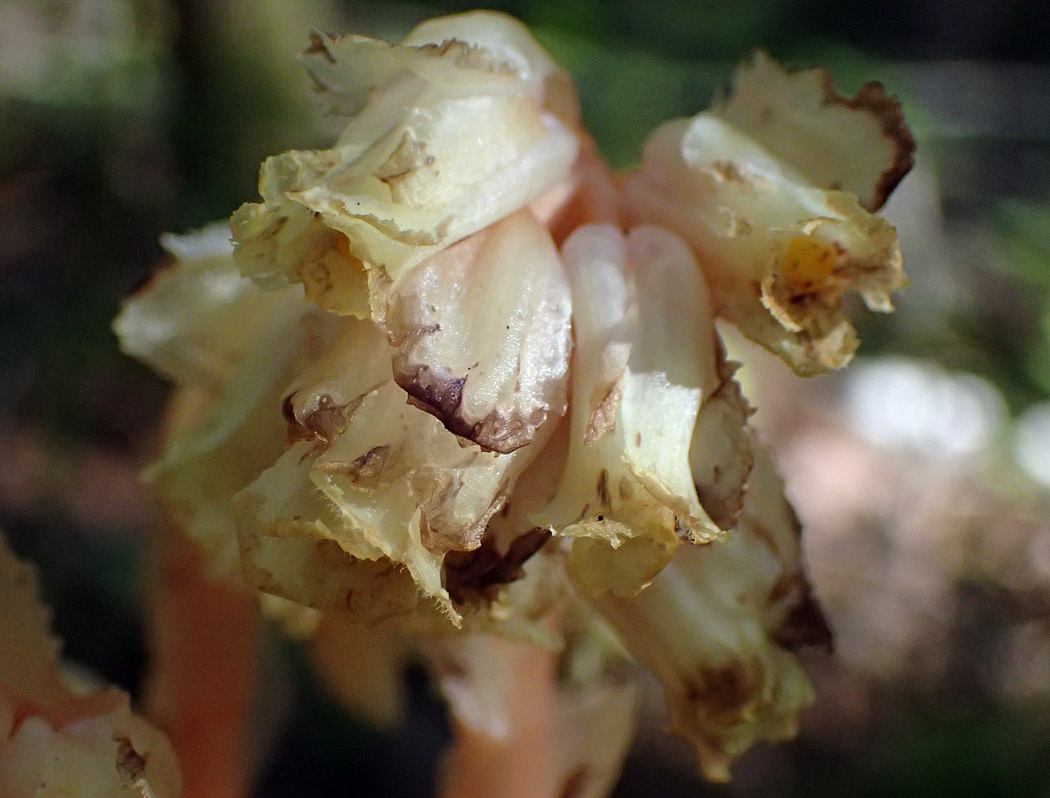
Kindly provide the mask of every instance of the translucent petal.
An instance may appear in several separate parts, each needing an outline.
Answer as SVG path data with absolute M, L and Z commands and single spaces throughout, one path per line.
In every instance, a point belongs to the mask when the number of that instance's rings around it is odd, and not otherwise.
M 154 485 L 190 537 L 208 554 L 215 572 L 230 577 L 238 573 L 236 534 L 230 500 L 283 452 L 288 434 L 280 412 L 282 393 L 293 370 L 296 354 L 306 336 L 300 317 L 306 306 L 300 301 L 282 306 L 269 316 L 267 329 L 261 331 L 214 399 L 205 401 L 201 410 L 181 413 L 176 402 L 173 414 L 174 427 L 161 458 L 147 469 L 144 477 Z M 176 398 L 193 401 L 194 397 L 184 393 Z
M 829 73 L 823 69 L 789 71 L 760 51 L 751 63 L 739 66 L 734 76 L 732 92 L 711 110 L 806 177 L 810 184 L 828 190 L 842 190 L 855 195 L 867 210 L 877 210 L 912 166 L 915 143 L 905 123 L 900 103 L 878 83 L 867 83 L 854 98 L 845 98 L 834 91 Z
M 123 351 L 146 364 L 177 384 L 214 390 L 227 378 L 274 313 L 290 302 L 297 291 L 268 292 L 242 278 L 232 261 L 233 250 L 228 225 L 218 224 L 187 236 L 164 235 L 161 242 L 175 261 L 154 275 L 146 285 L 124 301 L 113 326 Z
M 556 73 L 535 42 L 526 48 L 521 41 L 524 32 L 499 15 L 468 15 L 422 26 L 417 38 L 424 43 L 394 46 L 361 37 L 333 38 L 317 35 L 307 57 L 308 67 L 335 109 L 353 116 L 333 149 L 285 154 L 266 161 L 259 181 L 264 203 L 244 205 L 232 218 L 239 268 L 267 284 L 303 282 L 308 297 L 334 312 L 362 316 L 368 311 L 368 273 L 394 281 L 419 262 L 531 202 L 567 176 L 577 153 L 578 138 L 556 114 L 544 109 L 545 85 Z M 468 37 L 473 33 L 493 42 L 497 53 L 455 38 L 431 44 L 432 34 L 449 37 L 461 22 Z
M 569 289 L 558 254 L 546 230 L 523 210 L 423 262 L 393 288 L 382 323 L 395 350 L 394 378 L 414 399 L 440 419 L 449 430 L 495 452 L 509 453 L 530 443 L 550 414 L 564 414 L 571 342 Z
M 177 259 L 126 303 L 114 324 L 122 349 L 174 380 L 179 387 L 169 413 L 170 431 L 163 456 L 147 470 L 145 477 L 154 484 L 188 534 L 209 554 L 215 571 L 230 576 L 237 575 L 236 535 L 229 500 L 283 452 L 287 432 L 280 416 L 281 393 L 291 375 L 297 352 L 311 337 L 301 318 L 308 309 L 297 286 L 274 292 L 261 290 L 233 267 L 228 229 L 219 224 L 189 236 L 166 236 L 163 243 Z
M 284 405 L 290 408 L 293 438 L 301 438 L 237 498 L 242 559 L 248 580 L 261 589 L 320 608 L 350 601 L 350 593 L 361 591 L 360 579 L 389 583 L 364 598 L 362 614 L 369 617 L 413 611 L 421 596 L 458 623 L 460 616 L 443 584 L 442 564 L 446 551 L 476 549 L 489 522 L 504 504 L 517 479 L 541 449 L 554 424 L 545 425 L 536 444 L 505 455 L 465 445 L 430 414 L 407 402 L 403 390 L 387 376 L 392 352 L 375 324 L 348 318 L 340 335 L 295 379 Z
M 696 252 L 720 314 L 738 324 L 746 335 L 780 356 L 800 374 L 815 374 L 846 365 L 857 346 L 856 332 L 843 313 L 843 298 L 848 292 L 858 292 L 870 309 L 891 311 L 890 294 L 906 285 L 896 233 L 888 223 L 862 208 L 854 195 L 813 185 L 810 180 L 830 178 L 818 173 L 815 156 L 796 158 L 798 151 L 821 152 L 822 137 L 835 114 L 815 117 L 815 132 L 785 110 L 780 96 L 770 115 L 773 132 L 758 124 L 762 114 L 748 116 L 742 111 L 756 101 L 755 77 L 750 72 L 742 84 L 747 98 L 733 94 L 713 111 L 660 126 L 646 143 L 642 168 L 625 178 L 624 188 L 629 215 L 639 220 L 660 224 L 682 236 Z M 787 97 L 806 105 L 808 95 L 787 79 Z M 859 170 L 856 181 L 874 171 L 866 166 Z M 772 69 L 760 58 L 758 71 Z M 863 138 L 851 144 L 863 152 Z M 842 131 L 858 129 L 850 123 Z
M 574 540 L 569 569 L 586 590 L 630 593 L 643 587 L 669 560 L 681 537 L 706 542 L 722 532 L 701 504 L 690 468 L 690 458 L 740 461 L 743 465 L 726 473 L 736 473 L 741 483 L 729 492 L 723 484 L 712 492 L 721 495 L 741 491 L 750 465 L 750 437 L 745 404 L 737 415 L 738 428 L 722 433 L 733 445 L 724 455 L 706 451 L 707 442 L 693 437 L 699 415 L 717 412 L 711 408 L 741 397 L 723 389 L 727 376 L 701 277 L 688 248 L 672 235 L 656 228 L 637 228 L 626 238 L 610 226 L 582 227 L 566 242 L 563 253 L 573 295 L 575 340 L 568 461 L 557 496 L 533 521 Z

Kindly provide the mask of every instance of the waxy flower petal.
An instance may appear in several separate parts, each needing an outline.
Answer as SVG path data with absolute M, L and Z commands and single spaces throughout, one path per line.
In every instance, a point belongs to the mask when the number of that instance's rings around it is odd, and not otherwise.
M 734 76 L 732 93 L 715 103 L 710 111 L 749 136 L 820 189 L 848 191 L 869 211 L 877 211 L 914 163 L 915 142 L 905 122 L 899 100 L 888 94 L 881 83 L 866 83 L 854 98 L 841 97 L 834 89 L 829 73 L 825 69 L 787 70 L 767 55 L 759 51 L 752 62 L 740 65 Z
M 431 44 L 429 33 L 445 28 L 430 24 L 398 46 L 360 37 L 329 38 L 318 34 L 307 56 L 308 66 L 334 110 L 353 116 L 333 149 L 290 153 L 267 160 L 260 175 L 261 204 L 247 204 L 235 213 L 232 224 L 240 269 L 266 283 L 302 282 L 310 299 L 337 313 L 366 316 L 369 305 L 368 273 L 395 282 L 416 264 L 531 202 L 567 176 L 579 150 L 577 136 L 557 115 L 544 109 L 545 85 L 556 73 L 536 59 L 537 45 L 521 49 L 519 28 L 494 37 L 496 52 L 457 37 Z M 507 18 L 494 15 L 493 26 L 507 26 Z M 464 35 L 478 26 L 475 14 Z
M 441 561 L 448 550 L 468 551 L 479 547 L 490 519 L 504 504 L 517 478 L 539 452 L 553 425 L 546 425 L 537 444 L 505 455 L 464 444 L 429 413 L 414 406 L 390 376 L 391 350 L 375 323 L 346 318 L 343 329 L 293 383 L 283 406 L 291 409 L 290 434 L 297 442 L 237 498 L 241 545 L 250 578 L 262 579 L 256 586 L 320 608 L 345 599 L 343 577 L 327 574 L 315 544 L 334 545 L 350 559 L 331 557 L 331 568 L 356 567 L 355 561 L 383 561 L 406 570 L 422 596 L 433 600 L 457 624 L 461 618 L 442 582 Z M 297 575 L 282 576 L 280 562 L 272 552 L 298 537 L 311 544 L 295 543 L 296 570 L 304 557 L 319 569 L 315 589 Z
M 735 474 L 738 485 L 706 484 L 721 500 L 714 503 L 727 527 L 736 519 L 730 505 L 740 498 L 750 465 L 750 434 L 746 422 L 748 411 L 738 391 L 724 388 L 730 378 L 713 324 L 702 279 L 688 248 L 670 233 L 652 227 L 635 228 L 626 239 L 612 226 L 581 227 L 565 244 L 563 253 L 573 295 L 576 348 L 574 353 L 569 454 L 558 496 L 532 520 L 560 535 L 575 538 L 569 570 L 588 590 L 631 593 L 641 588 L 667 563 L 682 537 L 701 543 L 720 535 L 721 529 L 701 504 L 689 460 L 726 460 L 725 474 Z M 724 405 L 735 405 L 736 428 L 727 429 L 715 446 L 730 445 L 714 457 L 707 441 L 693 437 L 698 417 L 711 412 L 725 419 Z M 721 482 L 722 469 L 711 469 L 703 478 Z
M 149 288 L 128 299 L 114 325 L 123 348 L 175 379 L 180 388 L 173 403 L 172 430 L 162 457 L 146 471 L 146 477 L 157 489 L 186 531 L 209 555 L 214 571 L 234 577 L 239 569 L 235 529 L 228 502 L 281 454 L 285 441 L 285 427 L 274 408 L 292 373 L 293 360 L 306 337 L 300 319 L 308 310 L 297 287 L 268 293 L 238 274 L 232 263 L 228 236 L 219 227 L 189 236 L 168 238 L 165 243 L 179 259 L 152 282 Z
M 671 718 L 671 730 L 694 743 L 705 777 L 718 782 L 729 779 L 729 763 L 758 740 L 784 740 L 796 734 L 798 712 L 813 701 L 813 690 L 791 649 L 798 645 L 830 643 L 830 634 L 801 568 L 800 527 L 767 451 L 758 450 L 741 524 L 722 538 L 704 546 L 679 546 L 671 563 L 638 596 L 624 597 L 609 593 L 595 598 L 595 607 L 615 629 L 630 652 L 663 681 Z
M 815 374 L 846 365 L 857 347 L 856 332 L 842 311 L 845 294 L 856 291 L 872 310 L 891 311 L 890 294 L 906 285 L 896 233 L 886 221 L 864 209 L 853 194 L 812 184 L 811 179 L 831 180 L 810 161 L 787 160 L 805 144 L 819 149 L 825 128 L 838 120 L 834 113 L 812 119 L 817 133 L 783 109 L 786 104 L 801 102 L 803 112 L 809 99 L 791 80 L 762 84 L 765 92 L 781 92 L 770 99 L 756 90 L 754 74 L 745 71 L 740 79 L 741 97 L 735 92 L 710 112 L 664 124 L 646 142 L 642 168 L 627 177 L 624 187 L 629 215 L 639 220 L 664 225 L 684 238 L 696 252 L 720 314 L 737 324 L 746 335 L 771 350 L 801 374 Z M 871 166 L 842 178 L 860 190 L 884 173 Z M 750 103 L 766 103 L 749 116 Z
M 394 378 L 422 407 L 437 416 L 449 430 L 490 450 L 508 454 L 530 443 L 550 414 L 564 414 L 571 342 L 569 289 L 559 256 L 547 231 L 523 210 L 437 254 L 414 269 L 393 287 L 382 323 L 395 350 Z
M 242 277 L 232 261 L 233 246 L 228 225 L 216 224 L 188 236 L 163 235 L 160 242 L 173 258 L 173 262 L 155 274 L 146 285 L 122 303 L 121 312 L 112 324 L 124 351 L 182 387 L 216 390 L 243 359 L 247 350 L 281 307 L 288 304 L 295 291 L 275 292 L 265 291 Z
M 757 740 L 788 738 L 813 692 L 791 648 L 830 639 L 800 562 L 799 526 L 767 451 L 753 451 L 750 411 L 713 323 L 719 314 L 806 375 L 844 366 L 858 344 L 842 302 L 853 291 L 878 311 L 905 282 L 895 231 L 874 213 L 910 166 L 912 144 L 896 101 L 872 83 L 851 100 L 835 95 L 824 71 L 788 72 L 761 54 L 737 73 L 732 93 L 698 116 L 664 124 L 647 141 L 641 169 L 614 177 L 583 129 L 573 84 L 520 23 L 500 14 L 477 12 L 426 21 L 397 45 L 357 36 L 314 35 L 303 59 L 323 104 L 347 125 L 331 148 L 270 157 L 260 171 L 262 202 L 244 205 L 232 217 L 233 259 L 223 232 L 165 242 L 179 262 L 128 303 L 116 325 L 124 348 L 178 383 L 165 454 L 148 473 L 190 535 L 205 548 L 216 568 L 273 597 L 287 618 L 309 616 L 325 671 L 346 700 L 388 721 L 397 715 L 402 658 L 422 638 L 459 722 L 458 756 L 492 749 L 498 735 L 523 741 L 526 767 L 546 789 L 598 798 L 609 790 L 633 723 L 631 689 L 609 677 L 609 660 L 623 655 L 599 614 L 666 687 L 673 729 L 693 741 L 706 776 L 723 781 L 733 759 Z M 542 696 L 546 727 L 514 737 L 523 698 Z M 339 653 L 382 622 L 382 650 L 361 658 Z M 355 661 L 374 688 L 345 681 Z M 563 688 L 550 693 L 558 647 Z M 540 652 L 484 637 L 490 634 L 540 647 Z

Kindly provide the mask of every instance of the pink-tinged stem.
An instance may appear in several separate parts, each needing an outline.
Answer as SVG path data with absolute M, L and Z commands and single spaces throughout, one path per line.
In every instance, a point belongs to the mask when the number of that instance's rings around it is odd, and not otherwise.
M 493 640 L 505 656 L 506 665 L 512 675 L 507 702 L 508 723 L 506 736 L 495 737 L 454 718 L 453 724 L 454 742 L 446 763 L 447 772 L 443 798 L 556 798 L 559 787 L 553 747 L 553 707 L 555 676 L 555 655 L 550 651 L 533 646 L 501 640 Z
M 152 660 L 146 699 L 149 715 L 167 732 L 178 756 L 183 774 L 183 798 L 243 798 L 247 793 L 247 765 L 246 746 L 248 714 L 256 677 L 255 668 L 260 624 L 255 597 L 208 577 L 203 557 L 183 535 L 176 533 L 163 545 L 153 583 L 150 606 Z

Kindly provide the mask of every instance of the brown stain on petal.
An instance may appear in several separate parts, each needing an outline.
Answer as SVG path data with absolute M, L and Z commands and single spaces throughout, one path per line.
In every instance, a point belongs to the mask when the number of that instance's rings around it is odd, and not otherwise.
M 395 192 L 399 183 L 417 170 L 423 167 L 432 166 L 435 162 L 435 157 L 427 152 L 426 143 L 415 139 L 410 132 L 406 131 L 395 150 L 384 163 L 377 167 L 374 173 L 375 177 L 389 186 Z
M 742 662 L 734 662 L 723 667 L 701 667 L 694 678 L 686 683 L 686 697 L 689 703 L 697 707 L 709 719 L 721 725 L 730 725 L 739 721 L 747 715 L 749 709 L 755 702 L 759 685 L 756 675 L 762 671 L 754 662 L 750 667 Z
M 602 505 L 608 507 L 611 503 L 610 495 L 608 489 L 608 470 L 603 468 L 599 474 L 597 482 L 597 494 Z
M 493 598 L 500 587 L 521 578 L 524 563 L 543 548 L 551 536 L 551 531 L 537 527 L 515 538 L 504 553 L 500 552 L 494 539 L 486 538 L 474 551 L 451 551 L 446 554 L 443 564 L 443 583 L 453 601 L 458 605 L 483 603 Z
M 461 408 L 464 388 L 467 377 L 455 377 L 441 373 L 424 364 L 399 369 L 395 363 L 394 381 L 409 395 L 410 403 L 434 416 L 452 433 L 475 443 L 486 451 L 509 454 L 532 442 L 538 429 L 546 419 L 548 412 L 538 407 L 527 415 L 505 413 L 495 409 L 478 422 L 471 422 L 463 417 Z
M 451 58 L 457 66 L 488 74 L 501 75 L 514 75 L 518 72 L 511 64 L 498 58 L 493 52 L 480 46 L 452 38 L 439 43 L 428 43 L 412 48 L 424 54 L 436 58 Z
M 527 416 L 513 414 L 509 415 L 496 410 L 492 412 L 473 427 L 473 433 L 469 437 L 485 450 L 508 454 L 532 442 L 538 429 L 546 419 L 547 414 L 544 410 L 536 409 Z
M 347 473 L 352 483 L 373 481 L 378 477 L 386 463 L 390 452 L 390 445 L 381 445 L 372 448 L 367 452 L 356 458 L 349 466 Z
M 286 396 L 282 401 L 281 412 L 287 424 L 287 437 L 289 444 L 301 441 L 313 441 L 315 445 L 315 453 L 328 449 L 345 430 L 349 417 L 360 402 L 355 402 L 343 405 L 336 404 L 330 395 L 322 394 L 311 408 L 295 409 L 295 393 Z
M 335 64 L 336 60 L 329 50 L 325 40 L 326 38 L 334 43 L 338 37 L 315 28 L 309 33 L 309 46 L 303 52 L 303 56 L 318 55 L 323 57 L 331 64 Z
M 129 782 L 134 782 L 141 779 L 145 776 L 147 761 L 145 757 L 137 752 L 128 737 L 117 733 L 112 739 L 118 744 L 115 766 L 121 776 Z
M 778 644 L 792 652 L 804 647 L 821 647 L 830 653 L 833 649 L 833 633 L 818 600 L 813 594 L 812 588 L 802 572 L 797 571 L 784 576 L 772 586 L 768 599 L 770 605 L 779 604 L 790 598 L 791 603 L 779 625 L 771 631 L 770 636 Z
M 416 406 L 434 415 L 454 433 L 461 434 L 451 426 L 462 426 L 462 422 L 457 423 L 466 377 L 456 378 L 436 372 L 425 364 L 411 369 L 395 371 L 396 383 L 417 402 Z
M 716 417 L 722 420 L 718 434 L 726 437 L 718 443 L 725 448 L 730 459 L 712 463 L 706 474 L 696 474 L 697 480 L 695 486 L 699 501 L 713 522 L 726 531 L 736 526 L 743 511 L 745 497 L 754 463 L 753 432 L 748 420 L 754 412 L 734 377 L 739 364 L 726 360 L 720 344 L 716 354 L 721 382 L 716 390 L 704 400 L 700 413 L 721 411 Z

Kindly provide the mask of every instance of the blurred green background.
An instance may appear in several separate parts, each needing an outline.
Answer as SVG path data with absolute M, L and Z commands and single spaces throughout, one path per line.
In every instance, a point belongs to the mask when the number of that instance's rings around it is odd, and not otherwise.
M 900 231 L 911 285 L 893 317 L 861 316 L 862 357 L 848 374 L 801 383 L 757 357 L 752 376 L 761 422 L 777 446 L 808 531 L 813 577 L 839 633 L 839 656 L 810 658 L 820 697 L 795 744 L 758 750 L 741 761 L 734 784 L 718 789 L 700 784 L 682 747 L 662 740 L 654 700 L 617 795 L 1050 795 L 1050 116 L 1050 4 L 1043 0 L 890 0 L 886 2 L 614 0 L 520 0 L 492 5 L 521 17 L 577 80 L 587 126 L 615 167 L 633 165 L 651 128 L 666 118 L 697 113 L 728 80 L 735 63 L 760 47 L 793 67 L 825 65 L 846 93 L 875 78 L 901 96 L 919 144 L 918 164 L 885 211 Z M 312 26 L 396 39 L 424 17 L 471 8 L 470 4 L 290 0 L 0 0 L 0 522 L 18 551 L 38 563 L 68 655 L 135 693 L 144 664 L 138 567 L 158 514 L 135 480 L 154 443 L 167 388 L 156 377 L 118 353 L 109 325 L 123 297 L 160 261 L 159 234 L 202 226 L 254 198 L 258 165 L 269 153 L 321 145 L 333 135 L 310 99 L 307 80 L 294 61 Z M 272 642 L 267 668 L 286 717 L 259 743 L 258 796 L 429 795 L 446 730 L 439 705 L 416 676 L 411 722 L 397 735 L 378 734 L 345 715 L 313 686 L 294 644 Z

